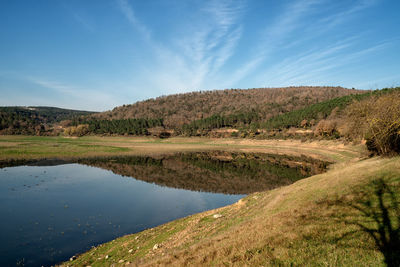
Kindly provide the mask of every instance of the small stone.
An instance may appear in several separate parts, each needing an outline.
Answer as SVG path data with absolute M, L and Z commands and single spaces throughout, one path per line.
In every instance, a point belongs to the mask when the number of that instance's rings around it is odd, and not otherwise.
M 68 260 L 72 261 L 76 259 L 76 256 L 73 256 Z
M 135 240 L 138 240 L 139 236 L 137 236 L 136 235 Z
M 133 249 L 131 249 L 127 252 L 132 253 L 133 251 Z
M 123 263 L 124 261 L 122 258 L 121 261 L 120 259 L 118 263 Z
M 220 214 L 215 214 L 214 213 L 213 218 L 218 219 L 216 218 L 220 218 L 223 216 Z
M 153 250 L 155 250 L 159 248 L 160 246 L 157 244 L 156 244 L 153 246 Z
M 106 261 L 109 257 L 107 254 L 105 257 Z
M 137 249 L 138 250 L 141 248 L 138 246 Z

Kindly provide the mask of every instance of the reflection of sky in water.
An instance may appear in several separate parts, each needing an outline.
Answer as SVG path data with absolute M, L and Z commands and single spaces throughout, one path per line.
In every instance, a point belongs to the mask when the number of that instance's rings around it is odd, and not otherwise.
M 228 195 L 199 192 L 163 187 L 114 174 L 110 171 L 76 164 L 63 165 L 47 167 L 35 167 L 25 166 L 0 169 L 0 211 L 2 215 L 0 222 L 0 235 L 2 242 L 0 246 L 0 266 L 14 266 L 18 261 L 24 259 L 25 266 L 47 265 L 66 260 L 75 253 L 82 252 L 97 244 L 105 242 L 122 235 L 136 232 L 191 214 L 219 207 L 233 203 L 240 199 L 244 195 Z

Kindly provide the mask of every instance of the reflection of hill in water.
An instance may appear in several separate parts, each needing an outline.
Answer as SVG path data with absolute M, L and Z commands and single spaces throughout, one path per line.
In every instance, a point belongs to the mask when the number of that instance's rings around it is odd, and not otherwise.
M 289 184 L 308 176 L 325 171 L 327 163 L 318 160 L 305 157 L 297 157 L 267 154 L 216 152 L 199 152 L 195 153 L 181 153 L 154 158 L 150 157 L 138 157 L 138 156 L 103 158 L 80 160 L 80 163 L 113 171 L 114 173 L 165 186 L 190 190 L 234 194 L 247 194 L 253 192 L 266 190 Z

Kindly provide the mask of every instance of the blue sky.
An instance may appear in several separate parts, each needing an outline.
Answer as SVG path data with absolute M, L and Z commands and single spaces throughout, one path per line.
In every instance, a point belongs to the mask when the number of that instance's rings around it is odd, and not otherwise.
M 232 88 L 276 87 L 298 85 L 328 85 L 372 89 L 400 85 L 400 0 L 259 0 L 219 1 L 197 0 L 147 0 L 0 0 L 0 105 L 42 105 L 98 111 L 111 109 L 116 106 L 163 95 L 193 91 Z

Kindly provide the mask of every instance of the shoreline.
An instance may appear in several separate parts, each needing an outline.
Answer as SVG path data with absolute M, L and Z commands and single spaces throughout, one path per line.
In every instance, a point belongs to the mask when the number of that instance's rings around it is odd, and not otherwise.
M 76 256 L 72 262 L 62 263 L 58 266 L 108 266 L 112 264 L 116 266 L 162 266 L 175 265 L 179 266 L 196 265 L 223 265 L 228 262 L 234 265 L 265 265 L 265 257 L 271 257 L 271 253 L 277 257 L 282 258 L 281 264 L 302 263 L 311 255 L 319 257 L 319 262 L 324 261 L 332 252 L 329 248 L 329 243 L 322 242 L 304 252 L 303 246 L 309 242 L 296 232 L 308 233 L 310 225 L 315 228 L 312 232 L 313 238 L 325 238 L 326 226 L 336 234 L 353 229 L 331 220 L 332 212 L 338 212 L 337 207 L 324 205 L 339 196 L 351 195 L 354 189 L 362 186 L 383 171 L 400 178 L 400 158 L 382 158 L 376 157 L 371 159 L 337 163 L 326 173 L 316 175 L 300 180 L 290 185 L 263 192 L 252 193 L 231 205 L 181 218 L 138 233 L 123 236 L 93 248 L 86 252 Z M 335 253 L 352 263 L 357 262 L 360 257 L 373 265 L 383 262 L 383 257 L 367 237 L 363 236 L 355 241 L 365 245 L 366 249 L 337 247 Z M 323 247 L 325 255 L 313 255 Z M 259 251 L 251 257 L 247 257 L 248 251 Z M 294 253 L 299 259 L 295 260 L 289 255 Z M 268 251 L 260 242 L 267 242 Z M 286 246 L 293 243 L 298 244 L 292 248 Z M 348 242 L 353 246 L 353 241 Z
M 55 147 L 64 145 L 67 149 L 66 153 L 53 158 L 65 160 L 68 156 L 73 159 L 104 156 L 145 155 L 153 156 L 179 152 L 194 152 L 214 150 L 234 152 L 284 154 L 298 156 L 302 155 L 334 162 L 326 172 L 302 179 L 292 184 L 274 189 L 250 194 L 231 205 L 181 218 L 134 234 L 123 236 L 93 248 L 88 251 L 73 257 L 73 261 L 62 263 L 57 266 L 126 266 L 165 266 L 173 264 L 178 266 L 195 265 L 268 265 L 279 264 L 312 265 L 325 259 L 332 264 L 336 263 L 329 260 L 329 253 L 334 253 L 340 260 L 341 264 L 349 263 L 378 264 L 383 261 L 382 255 L 364 235 L 359 241 L 369 249 L 352 248 L 348 251 L 337 247 L 334 252 L 329 249 L 329 242 L 325 241 L 309 247 L 309 241 L 302 236 L 312 235 L 312 241 L 327 238 L 321 235 L 327 228 L 335 234 L 352 229 L 341 225 L 331 218 L 332 209 L 336 214 L 343 211 L 333 206 L 321 207 L 321 203 L 329 202 L 336 197 L 351 195 L 354 189 L 364 185 L 369 181 L 380 175 L 400 177 L 400 158 L 368 157 L 364 145 L 347 145 L 337 141 L 317 141 L 303 142 L 296 140 L 254 140 L 248 139 L 178 138 L 164 139 L 121 137 L 95 137 L 71 139 L 60 137 L 53 138 L 0 136 L 0 146 L 8 142 L 8 148 L 14 148 L 14 154 L 8 154 L 8 160 L 28 159 L 35 160 L 48 157 L 51 153 L 29 155 L 29 146 Z M 84 148 L 97 146 L 101 148 L 114 147 L 113 151 L 96 150 L 82 151 L 76 154 L 68 153 L 80 146 Z M 325 226 L 320 225 L 319 218 L 324 218 Z M 316 255 L 320 259 L 308 260 Z M 0 162 L 6 158 L 2 154 Z M 352 245 L 354 241 L 345 241 Z M 121 152 L 121 148 L 127 149 Z
M 211 150 L 246 152 L 256 152 L 276 154 L 282 154 L 298 156 L 304 155 L 318 159 L 336 162 L 342 162 L 356 158 L 365 157 L 367 153 L 364 145 L 346 145 L 340 141 L 327 140 L 303 142 L 299 140 L 261 140 L 251 139 L 217 138 L 194 137 L 189 138 L 183 137 L 175 137 L 168 139 L 159 139 L 148 137 L 105 137 L 95 136 L 74 138 L 62 137 L 20 136 L 0 136 L 0 163 L 13 160 L 38 160 L 47 159 L 70 160 L 106 156 L 122 156 L 127 155 L 150 156 L 166 154 L 178 152 L 197 152 Z

